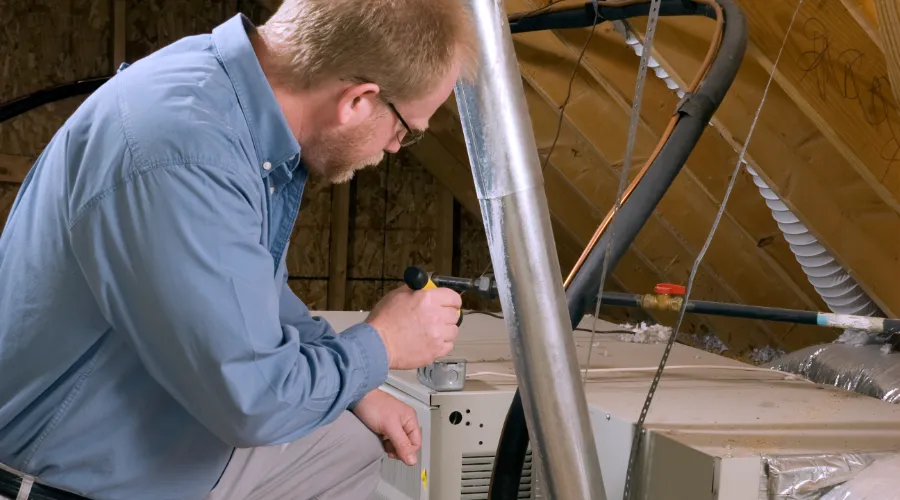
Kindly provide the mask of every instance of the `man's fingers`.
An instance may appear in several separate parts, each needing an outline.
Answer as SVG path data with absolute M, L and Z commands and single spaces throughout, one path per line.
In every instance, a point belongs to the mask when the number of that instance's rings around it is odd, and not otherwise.
M 396 451 L 393 445 L 390 440 L 385 440 L 383 443 L 384 449 L 387 456 L 392 459 L 399 459 L 397 455 Z
M 438 356 L 438 358 L 446 356 L 453 350 L 454 344 L 451 342 L 444 342 L 438 352 L 437 358 Z
M 459 309 L 454 308 L 450 307 L 441 307 L 440 318 L 449 325 L 453 325 L 454 329 L 457 322 L 461 313 Z
M 394 449 L 396 454 L 402 461 L 408 465 L 414 465 L 417 459 L 416 454 L 417 448 L 413 446 L 399 419 L 392 419 L 383 427 L 382 431 L 389 440 Z
M 461 295 L 455 291 L 449 288 L 439 287 L 439 288 L 427 290 L 435 304 L 437 305 L 459 309 L 462 305 Z
M 421 446 L 421 432 L 414 412 L 410 418 L 404 419 L 403 424 L 403 428 L 409 438 L 411 445 L 415 448 L 416 452 Z

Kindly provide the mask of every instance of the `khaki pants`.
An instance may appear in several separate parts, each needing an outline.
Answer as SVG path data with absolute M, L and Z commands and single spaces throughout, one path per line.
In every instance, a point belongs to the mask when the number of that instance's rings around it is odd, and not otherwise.
M 355 415 L 345 411 L 336 421 L 292 443 L 276 446 L 235 450 L 220 480 L 205 500 L 367 500 L 373 497 L 378 484 L 384 452 L 380 439 L 361 423 Z M 16 500 L 6 499 L 0 494 L 0 500 Z
M 206 500 L 367 500 L 372 498 L 378 484 L 384 452 L 380 439 L 374 434 L 350 412 L 344 412 L 336 421 L 294 442 L 278 446 L 236 450 L 221 479 Z

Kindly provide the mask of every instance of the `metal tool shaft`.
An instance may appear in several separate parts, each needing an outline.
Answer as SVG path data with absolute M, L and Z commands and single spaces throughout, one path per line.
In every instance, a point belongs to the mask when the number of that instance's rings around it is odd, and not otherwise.
M 479 74 L 474 84 L 457 83 L 455 92 L 483 218 L 505 321 L 509 332 L 516 372 L 534 453 L 538 456 L 549 497 L 558 500 L 606 500 L 597 452 L 590 426 L 586 398 L 580 383 L 576 353 L 557 254 L 554 243 L 540 165 L 504 5 L 501 0 L 461 0 L 470 8 L 475 19 L 479 54 Z

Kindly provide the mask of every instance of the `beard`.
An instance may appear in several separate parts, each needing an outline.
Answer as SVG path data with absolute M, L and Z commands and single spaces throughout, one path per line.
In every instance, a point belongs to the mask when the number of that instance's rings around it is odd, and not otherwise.
M 385 155 L 383 150 L 366 158 L 360 159 L 356 157 L 359 151 L 364 149 L 373 138 L 375 134 L 375 125 L 374 121 L 362 124 L 350 130 L 325 130 L 310 137 L 302 148 L 301 153 L 304 163 L 312 174 L 329 183 L 336 184 L 349 182 L 353 177 L 356 171 L 379 164 Z

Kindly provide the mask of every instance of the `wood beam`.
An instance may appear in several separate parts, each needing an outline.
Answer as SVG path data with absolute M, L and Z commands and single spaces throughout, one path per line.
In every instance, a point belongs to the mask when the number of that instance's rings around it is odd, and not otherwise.
M 475 189 L 471 171 L 467 163 L 461 161 L 448 151 L 441 140 L 434 133 L 434 126 L 420 143 L 410 147 L 410 151 L 437 180 L 445 186 L 460 203 L 464 209 L 468 210 L 472 214 L 481 217 L 481 210 Z M 551 222 L 560 263 L 561 269 L 565 272 L 572 267 L 580 254 L 583 246 L 567 228 L 559 222 L 558 218 L 551 215 Z
M 21 183 L 24 179 L 35 161 L 34 157 L 26 155 L 17 155 L 0 153 L 0 182 Z
M 879 32 L 875 4 L 875 0 L 841 0 L 844 6 L 850 14 L 876 45 L 880 47 L 882 43 L 881 36 Z
M 761 197 L 747 174 L 743 172 L 730 199 L 730 206 L 735 208 L 726 210 L 718 238 L 730 242 L 742 242 L 738 252 L 750 250 L 766 274 L 772 274 L 782 281 L 777 287 L 793 293 L 800 302 L 790 307 L 821 308 L 824 304 L 797 265 L 793 254 L 783 238 L 774 238 L 780 233 Z M 718 208 L 737 159 L 734 147 L 712 134 L 707 133 L 700 140 L 681 175 L 690 181 L 685 201 L 693 204 L 696 212 L 714 213 Z M 584 64 L 588 72 L 608 89 L 621 95 L 633 93 L 638 56 L 623 44 L 622 38 L 609 26 L 605 26 L 595 36 L 602 51 L 589 50 Z M 656 140 L 665 128 L 678 101 L 678 96 L 650 73 L 644 88 L 644 105 L 642 109 L 642 125 L 652 132 Z M 573 51 L 574 45 L 584 43 L 574 33 L 560 36 Z M 663 203 L 662 212 L 667 216 L 672 214 L 675 207 Z M 630 100 L 624 100 L 623 109 L 630 113 L 631 105 Z M 725 277 L 729 283 L 747 281 L 738 277 L 731 278 Z M 777 303 L 784 304 L 785 297 L 771 297 Z M 710 220 L 710 225 L 701 224 L 696 228 L 705 231 L 712 225 Z M 580 121 L 583 130 L 589 126 L 589 121 Z M 693 248 L 697 250 L 696 242 L 705 240 L 705 235 L 698 235 L 703 239 L 695 240 Z M 709 203 L 698 203 L 697 198 L 707 198 Z M 677 182 L 671 194 L 679 192 Z M 749 300 L 761 300 L 750 296 Z M 687 84 L 681 80 L 682 88 Z
M 344 310 L 346 306 L 347 274 L 348 247 L 349 237 L 350 183 L 332 185 L 331 202 L 331 219 L 330 238 L 329 275 L 327 299 L 327 306 L 329 310 Z
M 592 193 L 595 198 L 602 198 L 607 206 L 612 206 L 616 182 L 611 171 L 604 168 L 598 172 L 598 166 L 607 161 L 598 156 L 586 142 L 578 138 L 569 124 L 564 122 L 557 147 L 544 173 L 548 204 L 554 220 L 564 221 L 559 225 L 566 225 L 585 245 L 604 214 L 585 192 Z M 640 293 L 650 291 L 657 282 L 672 280 L 676 273 L 688 274 L 683 262 L 687 259 L 677 253 L 673 258 L 671 249 L 678 246 L 671 241 L 671 235 L 652 220 L 641 234 L 640 241 L 643 245 L 630 247 L 617 266 L 610 274 L 612 283 L 625 290 Z M 526 84 L 525 89 L 539 151 L 545 153 L 555 134 L 556 110 L 542 100 Z M 458 110 L 451 104 L 445 113 L 441 109 L 432 120 L 432 130 L 459 161 L 466 161 L 466 150 L 459 124 Z M 718 318 L 699 316 L 687 316 L 682 331 L 697 333 L 713 331 L 721 333 L 753 330 L 749 323 L 729 318 Z M 721 289 L 718 284 L 710 283 L 710 275 L 704 270 L 696 282 L 704 291 Z M 581 172 L 578 190 L 573 187 L 566 172 L 575 170 Z M 732 344 L 735 352 L 742 350 L 737 344 Z M 588 200 L 586 204 L 581 201 L 586 195 Z
M 895 102 L 900 104 L 900 0 L 876 0 L 879 32 L 881 36 L 883 50 L 886 61 L 888 73 Z
M 816 304 L 815 295 L 808 293 L 811 288 L 801 275 L 806 291 L 759 245 L 759 241 L 768 242 L 777 230 L 760 196 L 750 184 L 749 194 L 756 205 L 757 217 L 768 222 L 768 232 L 755 238 L 731 216 L 726 217 L 703 266 L 708 278 L 718 282 L 719 297 L 705 297 L 715 300 L 806 308 Z M 626 134 L 631 102 L 622 96 L 633 91 L 638 59 L 634 54 L 620 51 L 611 56 L 606 53 L 614 46 L 630 51 L 615 32 L 600 34 L 600 26 L 594 36 L 599 47 L 592 46 L 586 59 L 591 60 L 607 55 L 602 68 L 590 67 L 576 77 L 567 114 L 589 143 L 603 144 L 612 129 L 622 137 Z M 676 181 L 661 204 L 654 234 L 668 232 L 673 241 L 667 246 L 645 245 L 646 251 L 659 256 L 660 261 L 673 258 L 672 249 L 680 246 L 685 255 L 677 263 L 674 275 L 683 280 L 707 234 L 719 203 L 708 189 L 687 169 Z M 524 76 L 555 107 L 561 103 L 565 95 L 572 65 L 583 44 L 586 30 L 581 30 L 579 40 L 564 39 L 565 45 L 548 33 L 535 33 L 517 36 L 517 51 Z M 661 81 L 651 81 L 652 73 L 645 87 L 644 115 L 653 116 L 652 120 L 645 119 L 640 132 L 654 144 L 658 137 L 655 131 L 663 129 L 678 99 Z M 705 158 L 692 157 L 691 162 L 713 161 L 712 168 L 730 171 L 736 160 L 734 153 L 726 143 Z M 786 325 L 765 324 L 760 331 L 762 338 L 776 343 L 793 329 Z M 625 142 L 622 138 L 618 145 L 598 146 L 599 151 L 623 151 Z M 537 128 L 541 122 L 550 122 L 555 128 L 555 120 L 537 117 L 532 106 L 533 120 Z M 790 266 L 798 267 L 785 243 L 784 258 Z M 733 332 L 747 330 L 747 321 L 739 326 L 733 325 Z M 725 183 L 714 186 L 717 195 L 724 191 Z M 618 178 L 612 177 L 608 182 L 613 192 Z M 656 86 L 653 94 L 647 101 L 651 84 Z M 636 246 L 647 240 L 640 234 Z M 746 336 L 741 339 L 733 338 L 733 342 L 745 342 Z M 579 180 L 576 184 L 581 188 L 585 184 Z M 807 333 L 821 334 L 821 330 Z
M 900 110 L 890 91 L 884 55 L 841 2 L 806 2 L 801 6 L 793 30 L 788 35 L 781 62 L 774 78 L 780 85 L 888 206 L 900 214 Z M 771 69 L 797 3 L 780 0 L 736 0 L 746 16 L 753 45 L 747 55 L 756 59 L 767 71 Z
M 716 267 L 728 283 L 745 283 L 755 294 L 743 292 L 748 301 L 772 300 L 770 305 L 814 309 L 822 308 L 824 304 L 797 265 L 796 260 L 749 176 L 743 171 L 731 198 L 721 226 L 714 247 L 719 249 L 706 258 L 722 259 Z M 669 219 L 695 251 L 699 250 L 711 225 L 712 215 L 717 211 L 737 159 L 734 148 L 712 132 L 703 136 L 690 157 L 687 166 L 659 207 L 662 214 Z M 638 57 L 610 25 L 598 26 L 594 36 L 597 45 L 590 47 L 583 61 L 584 70 L 604 91 L 612 93 L 626 115 L 618 122 L 627 123 L 632 101 L 622 96 L 633 94 Z M 678 96 L 651 73 L 645 83 L 641 128 L 658 140 L 678 102 Z M 569 114 L 572 120 L 592 141 L 605 132 L 597 131 L 590 112 L 573 111 Z M 557 35 L 566 45 L 572 58 L 581 52 L 585 34 L 568 31 Z M 729 272 L 725 257 L 745 253 L 750 265 L 742 265 L 743 277 Z M 543 51 L 553 46 L 550 41 L 533 39 L 527 43 L 528 47 L 519 47 L 520 58 L 529 58 L 537 46 Z M 774 278 L 767 286 L 749 277 L 757 272 Z M 781 289 L 785 294 L 773 297 L 767 290 L 772 288 Z M 692 215 L 697 213 L 706 214 L 701 224 Z
M 900 257 L 900 239 L 884 239 L 880 234 L 900 234 L 900 218 L 862 177 L 813 120 L 804 113 L 792 95 L 777 84 L 770 89 L 746 157 L 755 170 L 811 231 L 814 235 L 857 280 L 863 288 L 887 314 L 895 316 L 900 309 L 900 291 L 893 282 L 893 275 L 885 270 L 896 269 Z M 767 81 L 770 71 L 749 53 L 740 68 L 736 81 L 711 122 L 719 133 L 717 141 L 724 141 L 737 148 L 743 143 Z M 670 74 L 692 75 L 697 69 L 713 30 L 712 24 L 686 18 L 668 18 L 660 21 L 654 46 L 661 55 L 659 59 Z M 728 180 L 721 172 L 698 173 L 698 177 L 721 185 Z M 703 141 L 716 134 L 705 133 Z
M 437 205 L 437 213 L 435 247 L 435 251 L 433 255 L 435 272 L 439 274 L 452 275 L 454 240 L 454 199 L 452 193 L 442 184 L 437 187 L 437 196 L 435 201 Z
M 0 181 L 0 235 L 6 223 L 6 222 L 20 187 L 20 184 Z
M 112 10 L 113 16 L 112 56 L 111 61 L 112 67 L 110 71 L 114 73 L 123 62 L 126 62 L 126 44 L 127 40 L 126 33 L 126 0 L 113 0 Z

